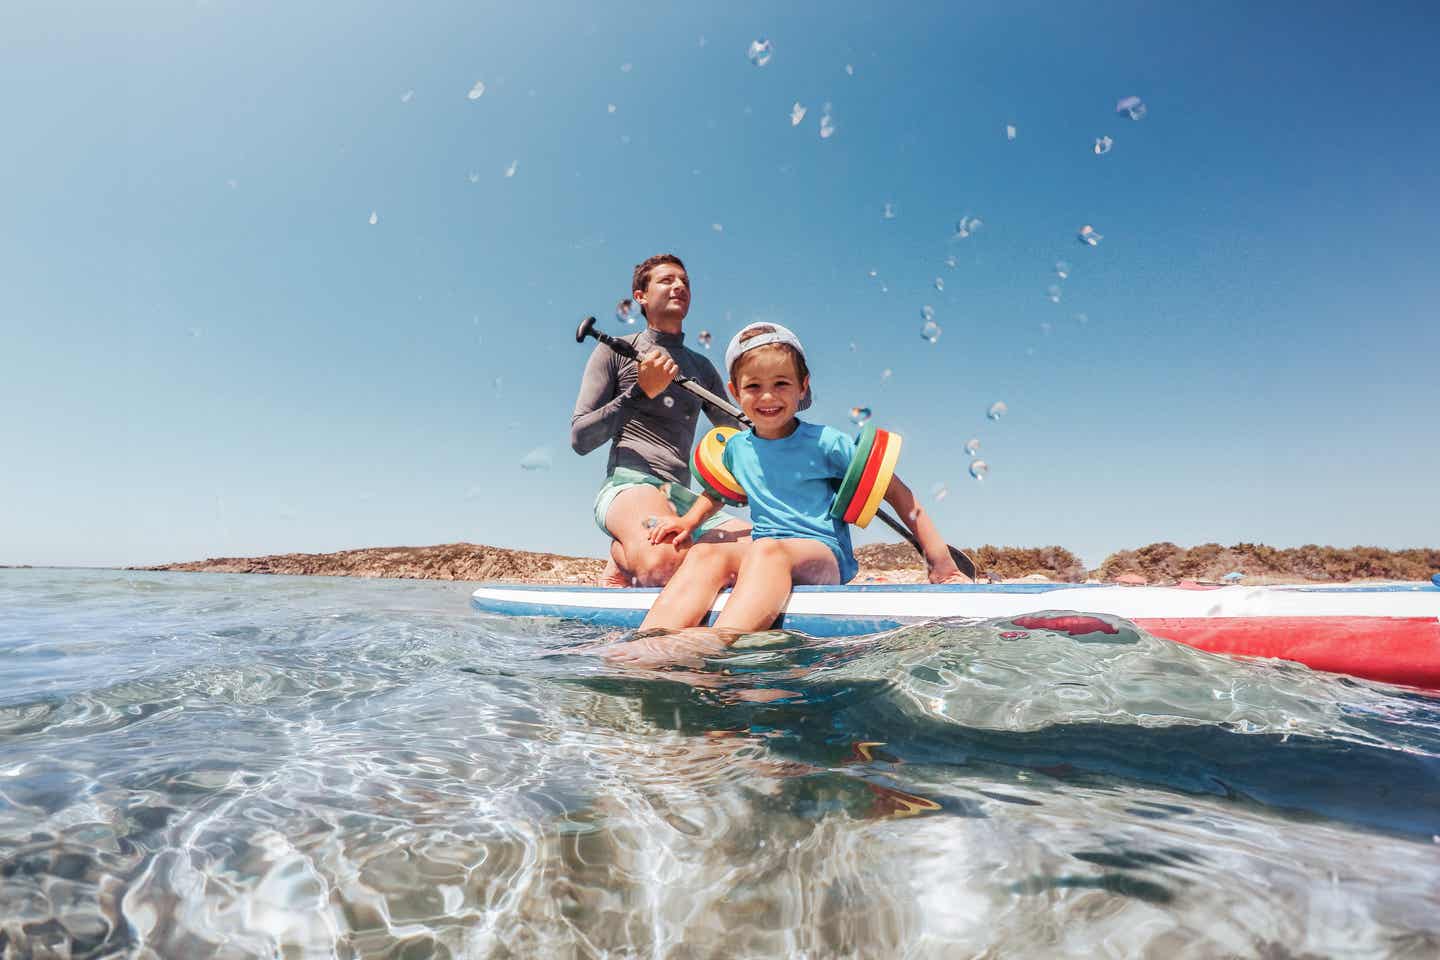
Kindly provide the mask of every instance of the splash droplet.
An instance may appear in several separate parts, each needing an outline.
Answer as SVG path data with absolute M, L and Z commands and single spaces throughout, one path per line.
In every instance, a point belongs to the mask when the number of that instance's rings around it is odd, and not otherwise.
M 857 352 L 857 343 L 852 340 L 849 344 L 850 352 Z
M 883 208 L 882 215 L 882 219 L 889 220 L 895 219 L 896 213 L 894 202 L 885 202 Z
M 1087 224 L 1081 227 L 1077 235 L 1078 242 L 1092 247 L 1097 246 L 1103 239 L 1103 235 L 1099 234 L 1093 226 Z
M 938 291 L 943 292 L 945 284 L 942 277 L 936 276 L 933 282 L 935 289 Z
M 933 321 L 935 314 L 934 308 L 929 305 L 923 305 L 920 312 L 923 321 L 928 322 Z
M 921 336 L 932 344 L 937 342 L 943 329 L 933 321 L 928 321 L 922 325 Z
M 854 76 L 854 67 L 850 64 L 846 64 L 844 67 L 845 73 L 850 76 Z
M 473 184 L 479 182 L 480 174 L 475 171 L 471 171 L 467 176 L 468 181 Z
M 373 210 L 369 217 L 368 221 L 370 225 L 376 225 L 378 222 L 378 213 Z
M 828 139 L 834 135 L 835 127 L 831 111 L 831 104 L 828 102 L 822 105 L 822 113 L 819 123 L 819 134 L 822 139 Z
M 997 421 L 1008 412 L 1008 407 L 1004 401 L 997 401 L 990 406 L 987 412 L 987 417 L 993 421 Z
M 942 480 L 932 485 L 931 492 L 936 502 L 943 501 L 949 494 L 948 487 Z
M 747 58 L 749 62 L 758 67 L 763 67 L 769 63 L 773 55 L 773 44 L 767 39 L 761 38 L 751 42 L 747 51 Z
M 504 381 L 503 377 L 498 376 L 494 378 L 493 383 L 494 392 L 496 399 L 500 399 L 503 392 Z
M 1017 134 L 1017 127 L 1013 124 L 1007 124 L 1005 128 L 1005 133 L 1007 141 L 1011 142 L 1015 141 Z
M 984 480 L 988 474 L 989 469 L 988 464 L 983 460 L 977 459 L 970 462 L 969 467 L 969 472 L 972 477 L 977 480 Z
M 953 269 L 958 266 L 958 259 L 953 254 L 945 258 L 944 262 L 946 266 Z
M 1046 295 L 1048 300 L 1053 303 L 1060 303 L 1062 298 L 1062 289 L 1057 285 L 1050 285 L 1047 289 Z
M 1096 139 L 1094 145 L 1094 153 L 1098 156 L 1106 154 L 1113 148 L 1113 139 L 1106 135 Z
M 977 438 L 971 438 L 965 442 L 963 449 L 966 455 L 974 457 L 981 446 L 981 441 Z
M 617 109 L 617 105 L 613 103 L 609 103 L 607 106 L 607 113 L 611 114 L 615 113 Z
M 618 321 L 628 324 L 634 324 L 636 321 L 636 312 L 634 302 L 630 299 L 626 298 L 619 301 L 616 307 L 616 316 Z
M 673 408 L 675 401 L 673 397 L 667 395 L 662 398 L 663 405 L 667 408 Z
M 983 221 L 977 217 L 962 216 L 956 224 L 954 239 L 961 239 L 968 238 L 983 227 Z
M 1148 108 L 1138 96 L 1127 96 L 1118 101 L 1116 105 L 1116 113 L 1127 116 L 1132 120 L 1140 120 L 1147 114 Z
M 553 466 L 553 453 L 547 447 L 538 447 L 528 452 L 520 461 L 520 467 L 525 471 L 548 470 Z
M 1080 326 L 1088 325 L 1088 315 L 1082 312 L 1074 315 L 1074 318 Z
M 889 379 L 892 375 L 893 371 L 889 368 L 884 368 L 881 373 L 881 380 L 882 384 Z
M 633 70 L 633 63 L 625 62 L 620 67 L 620 72 L 628 74 Z
M 409 104 L 414 98 L 414 90 L 408 90 L 400 96 L 400 102 Z
M 849 413 L 849 419 L 856 425 L 862 425 L 868 421 L 872 415 L 872 408 L 856 406 L 858 407 L 852 407 Z
M 512 160 L 512 164 L 508 165 L 504 172 L 505 178 L 513 178 L 516 172 L 518 165 L 518 159 L 516 160 Z
M 472 101 L 477 100 L 483 96 L 486 90 L 485 82 L 477 80 L 467 94 L 467 98 Z
M 805 117 L 807 110 L 800 102 L 796 101 L 792 107 L 790 114 L 790 121 L 793 127 L 798 126 Z
M 724 226 L 720 223 L 716 222 L 711 224 L 711 229 L 715 232 L 720 233 L 724 231 Z
M 697 338 L 702 347 L 708 350 L 711 346 L 712 342 L 712 334 L 707 330 L 701 330 L 699 333 Z

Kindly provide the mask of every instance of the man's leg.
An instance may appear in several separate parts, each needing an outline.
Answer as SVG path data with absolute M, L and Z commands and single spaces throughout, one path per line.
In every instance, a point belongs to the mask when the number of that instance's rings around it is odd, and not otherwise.
M 610 540 L 609 557 L 603 570 L 599 576 L 596 585 L 603 587 L 623 588 L 632 586 L 632 577 L 625 559 L 623 549 L 617 540 Z
M 637 586 L 663 586 L 678 567 L 688 544 L 678 550 L 672 543 L 654 544 L 649 543 L 650 528 L 644 522 L 651 517 L 664 518 L 676 516 L 672 505 L 659 488 L 643 484 L 622 489 L 613 499 L 606 514 L 606 527 L 619 546 L 623 559 L 615 558 L 615 550 L 612 545 L 612 557 L 622 569 L 627 570 Z
M 761 539 L 750 544 L 741 558 L 735 587 L 726 605 L 717 618 L 714 627 L 747 631 L 766 629 L 773 623 L 788 599 L 793 583 L 818 584 L 835 584 L 839 582 L 839 565 L 829 547 L 819 541 L 804 539 Z

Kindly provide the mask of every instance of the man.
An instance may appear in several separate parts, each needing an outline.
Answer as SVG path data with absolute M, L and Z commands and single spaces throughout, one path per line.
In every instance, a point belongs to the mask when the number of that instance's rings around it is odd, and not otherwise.
M 646 319 L 646 330 L 627 337 L 642 358 L 638 364 L 598 344 L 587 363 L 572 419 L 571 446 L 581 456 L 610 441 L 607 476 L 593 504 L 596 524 L 612 538 L 610 563 L 601 581 L 609 585 L 661 586 L 668 581 L 690 544 L 650 543 L 649 529 L 661 521 L 685 513 L 696 497 L 689 489 L 689 460 L 700 409 L 714 425 L 740 426 L 733 416 L 702 402 L 673 382 L 682 373 L 722 397 L 725 383 L 706 356 L 684 347 L 683 323 L 690 306 L 690 284 L 683 262 L 672 254 L 658 254 L 634 267 L 631 294 Z M 697 542 L 734 542 L 749 536 L 749 524 L 721 511 L 696 530 Z

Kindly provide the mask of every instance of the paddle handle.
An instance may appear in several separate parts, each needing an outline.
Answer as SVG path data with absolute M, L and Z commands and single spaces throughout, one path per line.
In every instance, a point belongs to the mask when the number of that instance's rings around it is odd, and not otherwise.
M 596 317 L 590 316 L 581 322 L 576 332 L 575 341 L 580 344 L 588 337 L 592 337 L 623 357 L 639 362 L 640 358 L 638 352 L 632 344 L 596 329 Z M 673 381 L 689 392 L 735 418 L 747 427 L 754 426 L 740 409 L 688 377 L 677 374 Z M 882 508 L 875 514 L 878 518 L 899 535 L 924 557 L 924 552 L 915 536 L 898 520 Z M 977 566 L 963 551 L 947 544 L 950 555 L 960 572 L 974 579 L 977 575 Z

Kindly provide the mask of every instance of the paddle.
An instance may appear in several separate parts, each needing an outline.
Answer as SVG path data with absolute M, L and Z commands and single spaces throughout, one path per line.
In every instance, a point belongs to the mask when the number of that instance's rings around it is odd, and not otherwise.
M 576 343 L 583 343 L 587 337 L 592 337 L 623 357 L 639 362 L 641 356 L 632 344 L 596 329 L 596 318 L 590 315 L 576 329 Z M 720 410 L 734 417 L 747 427 L 753 426 L 743 412 L 724 398 L 717 395 L 692 379 L 678 373 L 673 381 L 687 391 Z M 875 515 L 887 526 L 898 534 L 923 555 L 923 550 L 910 530 L 883 508 Z M 961 572 L 973 579 L 978 575 L 974 561 L 958 548 L 947 545 L 951 558 Z

